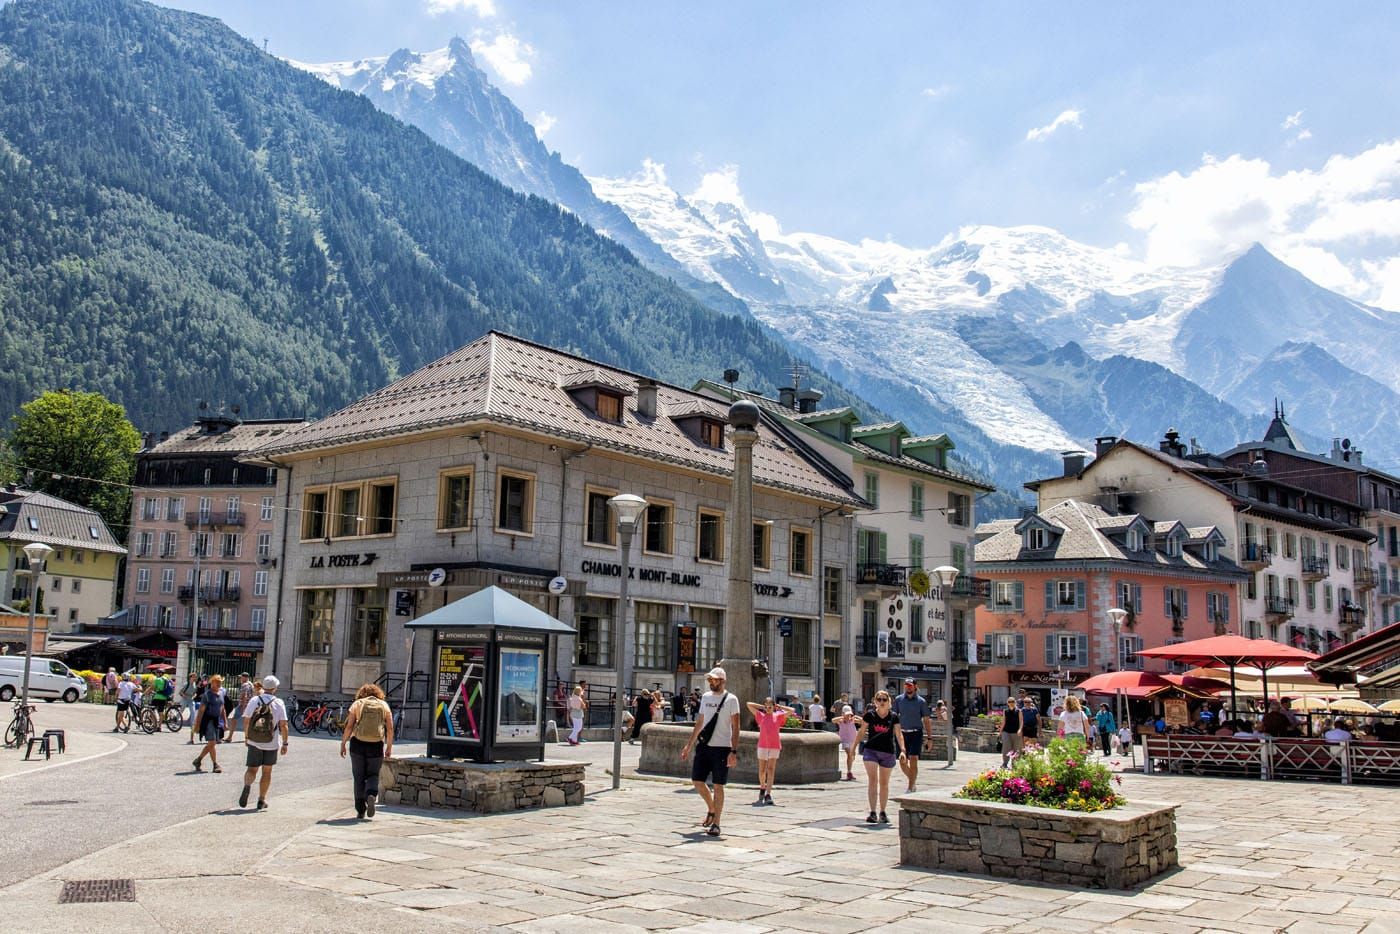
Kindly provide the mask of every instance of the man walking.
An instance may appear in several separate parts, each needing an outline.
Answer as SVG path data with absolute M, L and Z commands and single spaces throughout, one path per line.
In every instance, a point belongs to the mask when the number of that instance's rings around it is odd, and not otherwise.
M 113 667 L 109 667 L 108 671 L 103 678 L 104 694 L 104 703 L 114 703 L 119 681 L 118 676 Z
M 278 760 L 279 752 L 284 755 L 288 752 L 288 725 L 285 704 L 274 694 L 281 683 L 275 676 L 269 675 L 262 679 L 263 693 L 252 698 L 241 712 L 245 725 L 245 741 L 247 748 L 246 769 L 239 801 L 239 807 L 247 807 L 253 781 L 261 768 L 257 806 L 259 811 L 267 808 L 266 800 L 271 781 L 273 767 Z
M 693 748 L 695 753 L 692 769 L 692 783 L 707 805 L 707 814 L 702 823 L 710 836 L 719 836 L 729 769 L 737 764 L 737 746 L 740 735 L 740 703 L 737 697 L 726 690 L 726 672 L 717 666 L 706 675 L 710 691 L 701 697 L 699 710 L 691 737 L 681 751 L 681 760 L 686 761 Z M 712 790 L 706 783 L 712 781 Z
M 1013 759 L 1022 750 L 1021 716 L 1017 699 L 1008 697 L 1003 717 L 1000 738 L 1002 757 L 1002 768 L 1008 767 Z
M 911 677 L 904 680 L 904 691 L 893 701 L 893 709 L 899 718 L 905 755 L 899 764 L 908 781 L 907 792 L 914 793 L 918 772 L 918 762 L 923 746 L 924 735 L 932 735 L 932 724 L 929 705 L 924 697 L 917 692 L 916 682 Z
M 249 673 L 245 672 L 239 674 L 240 680 L 236 690 L 236 704 L 233 715 L 228 719 L 228 731 L 224 741 L 233 743 L 236 733 L 241 729 L 246 730 L 246 725 L 243 719 L 243 712 L 254 695 L 254 688 Z

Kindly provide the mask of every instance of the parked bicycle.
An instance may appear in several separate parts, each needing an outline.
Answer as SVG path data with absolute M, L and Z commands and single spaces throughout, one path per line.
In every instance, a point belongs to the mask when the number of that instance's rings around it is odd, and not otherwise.
M 292 726 L 300 734 L 308 734 L 319 728 L 322 728 L 327 717 L 331 715 L 330 702 L 324 698 L 299 709 L 295 716 L 291 717 Z
M 14 715 L 4 734 L 4 743 L 6 747 L 18 748 L 23 746 L 35 731 L 31 716 L 36 708 L 32 705 L 27 706 L 17 700 L 14 705 Z
M 347 719 L 346 706 L 342 701 L 334 711 L 323 717 L 321 726 L 324 731 L 333 735 L 343 732 Z

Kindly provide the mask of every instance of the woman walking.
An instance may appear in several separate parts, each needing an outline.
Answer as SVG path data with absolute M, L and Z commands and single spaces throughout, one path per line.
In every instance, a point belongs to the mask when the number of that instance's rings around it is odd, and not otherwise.
M 846 760 L 846 781 L 854 781 L 853 765 L 857 747 L 856 741 L 859 720 L 855 717 L 851 705 L 847 704 L 842 706 L 840 713 L 836 721 L 837 730 L 841 747 L 845 754 Z
M 391 757 L 394 736 L 392 712 L 380 687 L 366 683 L 359 689 L 348 713 L 340 748 L 341 758 L 347 757 L 347 745 L 352 767 L 353 789 L 356 812 L 360 819 L 373 818 L 376 810 L 381 766 L 385 757 Z
M 774 804 L 771 793 L 781 749 L 780 729 L 793 713 L 792 708 L 776 704 L 772 697 L 766 697 L 763 706 L 749 701 L 746 705 L 754 717 L 759 729 L 759 738 L 757 748 L 757 757 L 759 777 L 759 791 L 757 804 Z
M 1117 731 L 1117 726 L 1115 718 L 1106 703 L 1101 703 L 1095 718 L 1097 730 L 1101 745 L 1103 756 L 1108 757 L 1111 753 L 1111 744 Z
M 1065 701 L 1065 710 L 1059 715 L 1064 737 L 1069 738 L 1082 738 L 1085 744 L 1086 751 L 1091 749 L 1089 719 L 1082 709 L 1082 702 L 1078 697 L 1071 695 Z
M 891 710 L 891 697 L 887 691 L 881 690 L 875 696 L 873 709 L 867 710 L 862 719 L 856 739 L 865 741 L 862 756 L 868 780 L 868 801 L 870 808 L 866 823 L 889 823 L 886 813 L 890 776 L 894 768 L 906 755 L 903 743 L 903 732 L 899 727 L 899 717 Z
M 202 773 L 202 761 L 207 754 L 212 764 L 214 774 L 222 771 L 217 762 L 217 746 L 222 739 L 227 719 L 225 711 L 225 693 L 222 687 L 223 680 L 221 675 L 215 674 L 210 678 L 207 689 L 200 695 L 199 708 L 196 714 L 193 730 L 204 741 L 204 747 L 193 761 L 194 770 Z
M 196 673 L 189 673 L 186 684 L 182 686 L 179 693 L 183 715 L 182 722 L 191 727 L 190 737 L 187 744 L 194 744 L 194 732 L 193 728 L 195 703 L 199 692 L 197 677 Z
M 633 717 L 629 739 L 629 744 L 635 744 L 640 735 L 642 727 L 652 720 L 652 698 L 650 692 L 644 689 L 637 696 L 635 703 L 635 711 Z
M 575 686 L 567 702 L 569 719 L 571 724 L 571 731 L 567 739 L 570 745 L 576 746 L 580 744 L 580 738 L 584 723 L 584 715 L 588 705 L 584 695 L 583 686 Z

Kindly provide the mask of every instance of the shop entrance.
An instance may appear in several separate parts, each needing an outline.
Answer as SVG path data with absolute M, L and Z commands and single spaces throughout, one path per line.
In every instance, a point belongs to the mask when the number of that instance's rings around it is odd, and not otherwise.
M 823 667 L 821 689 L 822 697 L 830 702 L 839 697 L 841 692 L 839 688 L 839 668 L 840 652 L 839 648 L 823 648 Z

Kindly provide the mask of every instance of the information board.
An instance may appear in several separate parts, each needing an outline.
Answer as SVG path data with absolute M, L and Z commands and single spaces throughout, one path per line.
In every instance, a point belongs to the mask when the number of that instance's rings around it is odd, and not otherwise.
M 540 649 L 501 647 L 499 666 L 496 743 L 540 742 L 540 700 L 543 695 L 543 653 Z
M 696 670 L 697 656 L 696 637 L 697 633 L 695 625 L 683 624 L 677 627 L 677 660 L 676 671 L 680 673 L 692 673 Z
M 484 685 L 486 646 L 481 644 L 440 644 L 436 645 L 436 705 L 434 721 L 434 737 L 479 743 L 483 741 Z
M 1186 699 L 1163 699 L 1164 721 L 1170 726 L 1186 726 L 1189 722 L 1188 705 Z

